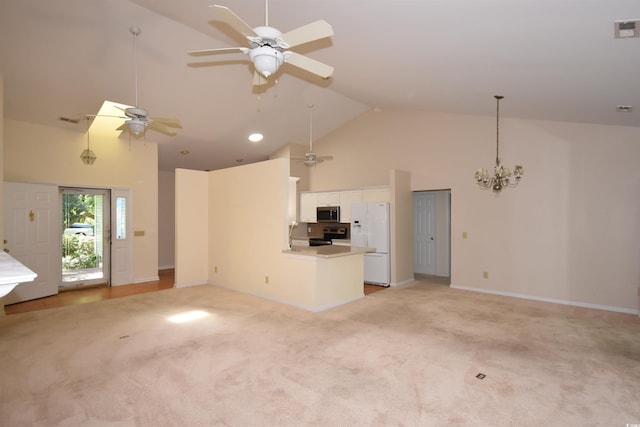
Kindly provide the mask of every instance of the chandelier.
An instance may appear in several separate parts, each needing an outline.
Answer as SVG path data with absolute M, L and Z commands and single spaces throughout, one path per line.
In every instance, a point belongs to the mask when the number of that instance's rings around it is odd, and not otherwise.
M 491 188 L 497 196 L 504 188 L 511 187 L 515 187 L 520 181 L 524 173 L 523 165 L 516 165 L 512 174 L 511 170 L 502 165 L 499 155 L 499 101 L 505 97 L 497 95 L 495 97 L 497 105 L 496 112 L 496 162 L 494 170 L 494 175 L 490 177 L 488 170 L 481 168 L 476 171 L 475 178 L 480 188 L 486 190 Z

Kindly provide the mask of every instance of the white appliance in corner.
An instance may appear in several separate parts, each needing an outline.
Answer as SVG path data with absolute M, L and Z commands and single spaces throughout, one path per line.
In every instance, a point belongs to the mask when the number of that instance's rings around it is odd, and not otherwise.
M 390 227 L 389 222 L 390 212 L 389 203 L 354 203 L 351 208 L 351 246 L 356 247 L 371 247 L 377 250 L 373 253 L 368 253 L 364 255 L 364 281 L 367 283 L 388 286 L 390 283 L 390 259 L 389 255 L 390 239 Z

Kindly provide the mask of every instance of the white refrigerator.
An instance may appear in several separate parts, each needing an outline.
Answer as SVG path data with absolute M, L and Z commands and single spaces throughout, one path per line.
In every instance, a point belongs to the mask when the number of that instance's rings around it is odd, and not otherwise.
M 390 284 L 390 261 L 389 252 L 390 240 L 389 236 L 390 232 L 389 219 L 390 214 L 389 203 L 354 203 L 352 206 L 351 217 L 351 246 L 356 247 L 367 247 L 376 248 L 375 252 L 364 254 L 364 279 L 365 283 L 387 286 Z

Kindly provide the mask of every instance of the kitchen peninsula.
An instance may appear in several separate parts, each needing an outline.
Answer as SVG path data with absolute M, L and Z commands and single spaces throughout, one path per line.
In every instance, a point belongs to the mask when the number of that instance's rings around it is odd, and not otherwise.
M 322 246 L 294 246 L 289 250 L 282 251 L 290 268 L 287 270 L 298 278 L 300 291 L 306 294 L 307 308 L 313 311 L 320 311 L 350 302 L 364 297 L 364 254 L 376 250 L 372 248 L 355 248 L 348 246 L 324 245 Z

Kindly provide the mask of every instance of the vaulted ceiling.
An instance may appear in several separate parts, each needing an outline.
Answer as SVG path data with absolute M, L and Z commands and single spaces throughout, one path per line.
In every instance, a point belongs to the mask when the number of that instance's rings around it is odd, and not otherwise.
M 190 50 L 242 46 L 244 40 L 216 18 L 209 6 L 215 2 L 202 0 L 1 0 L 0 5 L 0 72 L 4 80 L 4 115 L 12 119 L 84 131 L 84 125 L 60 121 L 60 117 L 74 118 L 97 113 L 104 100 L 135 105 L 134 39 L 128 29 L 135 25 L 143 30 L 137 41 L 138 104 L 154 116 L 181 118 L 183 127 L 174 138 L 147 131 L 146 139 L 159 143 L 160 169 L 179 167 L 209 170 L 262 160 L 286 143 L 309 143 L 308 104 L 313 104 L 313 140 L 318 139 L 369 109 L 405 109 L 486 115 L 495 115 L 494 94 L 506 96 L 501 106 L 502 116 L 640 127 L 640 38 L 614 38 L 614 21 L 640 19 L 640 4 L 635 0 L 270 0 L 268 6 L 269 25 L 285 32 L 322 18 L 333 26 L 333 37 L 302 46 L 295 51 L 335 67 L 333 77 L 325 81 L 284 64 L 275 83 L 258 92 L 252 87 L 253 72 L 245 54 L 196 58 L 186 54 Z M 219 0 L 254 28 L 265 23 L 264 0 Z M 248 133 L 262 131 L 265 140 L 257 144 L 247 142 Z M 633 106 L 632 112 L 616 112 L 618 105 Z M 321 146 L 313 145 L 321 155 Z

